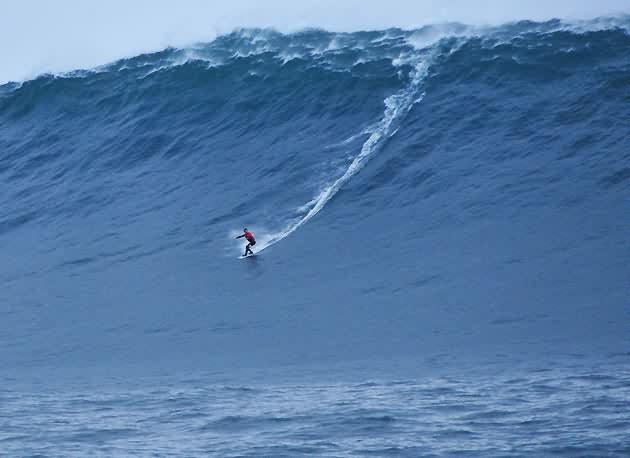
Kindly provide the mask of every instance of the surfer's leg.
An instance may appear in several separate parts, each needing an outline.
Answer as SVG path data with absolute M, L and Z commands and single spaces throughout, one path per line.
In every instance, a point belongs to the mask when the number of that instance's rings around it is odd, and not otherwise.
M 250 247 L 251 245 L 252 244 L 247 244 L 245 252 L 245 255 L 246 257 L 248 253 L 254 254 L 253 253 Z

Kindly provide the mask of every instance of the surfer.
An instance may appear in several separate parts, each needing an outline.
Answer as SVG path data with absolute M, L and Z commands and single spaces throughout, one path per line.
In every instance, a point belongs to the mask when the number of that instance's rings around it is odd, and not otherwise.
M 236 237 L 236 239 L 242 238 L 245 237 L 248 242 L 249 242 L 246 247 L 245 250 L 245 254 L 242 256 L 246 256 L 249 254 L 248 253 L 253 255 L 254 254 L 252 250 L 251 251 L 251 246 L 254 246 L 256 243 L 256 241 L 253 234 L 246 228 L 243 229 L 243 234 Z

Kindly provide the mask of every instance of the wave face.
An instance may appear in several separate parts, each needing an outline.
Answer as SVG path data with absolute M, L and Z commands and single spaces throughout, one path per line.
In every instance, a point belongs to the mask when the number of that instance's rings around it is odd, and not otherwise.
M 7 368 L 164 366 L 211 367 L 277 367 L 288 364 L 327 364 L 366 360 L 431 362 L 484 355 L 615 354 L 627 352 L 630 314 L 627 301 L 630 158 L 630 37 L 627 18 L 575 24 L 523 22 L 487 29 L 451 25 L 342 34 L 313 30 L 287 35 L 268 30 L 242 30 L 193 47 L 138 56 L 95 69 L 0 86 L 0 242 L 2 246 L 0 356 Z M 255 233 L 264 252 L 254 259 L 236 260 L 244 245 L 232 239 L 246 225 Z

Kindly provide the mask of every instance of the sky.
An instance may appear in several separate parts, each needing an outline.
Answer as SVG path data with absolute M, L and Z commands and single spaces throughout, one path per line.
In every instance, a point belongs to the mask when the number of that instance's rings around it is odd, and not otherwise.
M 413 28 L 432 23 L 457 22 L 476 25 L 500 23 L 523 19 L 542 20 L 553 18 L 584 19 L 630 12 L 630 0 L 319 0 L 63 0 L 0 0 L 0 83 L 28 79 L 45 72 L 60 72 L 83 68 L 90 68 L 119 59 L 172 46 L 179 47 L 202 41 L 210 41 L 219 34 L 241 27 L 272 27 L 282 31 L 293 31 L 308 27 L 319 27 L 335 31 L 349 31 L 392 27 Z

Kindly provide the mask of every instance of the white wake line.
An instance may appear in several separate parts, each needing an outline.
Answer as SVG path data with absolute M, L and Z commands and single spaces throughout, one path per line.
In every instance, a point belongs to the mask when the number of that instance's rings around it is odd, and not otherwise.
M 429 64 L 425 61 L 417 65 L 411 83 L 401 91 L 385 99 L 385 110 L 383 118 L 372 132 L 370 136 L 363 145 L 360 153 L 354 159 L 344 174 L 331 185 L 322 191 L 314 201 L 314 205 L 305 216 L 292 223 L 282 231 L 273 235 L 267 240 L 258 245 L 257 253 L 277 243 L 285 238 L 318 214 L 346 182 L 362 168 L 381 145 L 380 139 L 393 136 L 397 131 L 391 132 L 393 122 L 408 112 L 414 104 L 421 101 L 424 97 L 424 93 L 416 97 L 420 84 L 428 72 Z

